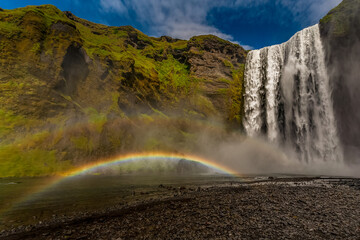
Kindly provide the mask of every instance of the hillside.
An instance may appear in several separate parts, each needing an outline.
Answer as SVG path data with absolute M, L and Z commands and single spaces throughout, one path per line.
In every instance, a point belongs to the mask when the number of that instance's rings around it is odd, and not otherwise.
M 191 151 L 198 148 L 200 139 L 206 133 L 219 138 L 227 133 L 228 129 L 238 129 L 241 121 L 243 77 L 244 65 L 247 53 L 242 47 L 211 35 L 193 37 L 188 41 L 163 37 L 157 38 L 149 37 L 130 26 L 112 27 L 93 23 L 79 18 L 68 12 L 63 12 L 51 5 L 43 5 L 0 11 L 0 177 L 46 175 L 56 173 L 88 161 L 124 152 L 151 150 Z
M 339 134 L 342 142 L 346 160 L 354 162 L 359 162 L 360 150 L 360 111 L 359 113 L 360 99 L 359 95 L 360 89 L 359 73 L 360 59 L 360 0 L 344 0 L 338 6 L 330 11 L 320 22 L 320 28 L 323 41 L 327 54 L 326 58 L 329 72 L 330 79 L 333 89 L 334 108 L 337 121 Z

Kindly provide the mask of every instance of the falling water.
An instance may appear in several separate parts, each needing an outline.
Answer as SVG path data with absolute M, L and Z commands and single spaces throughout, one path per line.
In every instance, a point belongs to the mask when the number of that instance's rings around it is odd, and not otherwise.
M 337 133 L 332 104 L 329 82 L 324 60 L 324 54 L 318 24 L 298 32 L 286 43 L 252 51 L 248 54 L 245 75 L 245 104 L 244 108 L 245 114 L 243 124 L 248 135 L 253 137 L 264 135 L 272 142 L 295 150 L 300 160 L 308 162 L 319 161 L 329 161 L 338 162 L 342 161 L 342 154 Z

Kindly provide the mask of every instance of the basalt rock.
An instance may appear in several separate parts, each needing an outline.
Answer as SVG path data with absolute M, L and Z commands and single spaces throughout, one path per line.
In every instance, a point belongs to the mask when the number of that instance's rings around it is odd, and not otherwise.
M 320 30 L 323 42 L 325 46 L 326 60 L 333 91 L 334 107 L 339 132 L 342 144 L 344 145 L 345 158 L 353 161 L 357 161 L 360 154 L 360 113 L 358 110 L 360 103 L 360 99 L 359 95 L 360 89 L 359 73 L 360 59 L 360 0 L 344 0 L 340 5 L 329 12 L 320 22 Z

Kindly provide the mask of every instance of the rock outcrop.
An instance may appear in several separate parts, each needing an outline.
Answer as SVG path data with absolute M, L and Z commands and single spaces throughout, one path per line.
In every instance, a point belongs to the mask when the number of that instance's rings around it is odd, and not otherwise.
M 344 0 L 340 5 L 329 12 L 320 22 L 320 28 L 322 37 L 327 55 L 326 58 L 331 83 L 333 90 L 333 98 L 335 113 L 341 141 L 344 146 L 345 159 L 352 161 L 359 161 L 360 151 L 360 113 L 359 109 L 360 103 L 360 79 L 359 75 L 360 57 L 360 0 Z

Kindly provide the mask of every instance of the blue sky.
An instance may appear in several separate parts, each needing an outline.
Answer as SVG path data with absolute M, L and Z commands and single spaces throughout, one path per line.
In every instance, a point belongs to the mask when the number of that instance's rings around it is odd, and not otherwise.
M 213 34 L 241 45 L 248 49 L 255 49 L 287 41 L 294 33 L 304 28 L 315 24 L 331 9 L 339 4 L 342 0 L 30 0 L 2 0 L 0 4 L 0 8 L 9 9 L 30 5 L 53 4 L 63 11 L 67 10 L 82 18 L 95 22 L 113 26 L 131 25 L 148 35 L 155 36 L 168 35 L 176 38 L 187 39 L 194 35 Z

